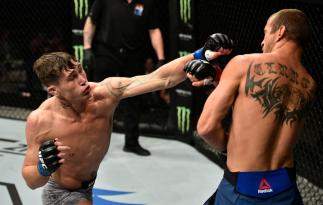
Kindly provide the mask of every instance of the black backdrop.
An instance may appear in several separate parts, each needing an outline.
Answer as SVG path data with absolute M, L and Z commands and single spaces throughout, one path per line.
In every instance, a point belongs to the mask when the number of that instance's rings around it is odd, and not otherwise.
M 323 7 L 321 1 L 317 0 L 306 1 L 280 0 L 189 0 L 185 2 L 191 4 L 192 17 L 191 22 L 193 29 L 188 31 L 192 34 L 193 39 L 187 47 L 188 51 L 198 48 L 211 33 L 218 32 L 226 33 L 236 40 L 237 44 L 234 55 L 239 54 L 257 52 L 261 51 L 260 44 L 263 37 L 263 28 L 269 15 L 282 8 L 299 8 L 307 14 L 312 22 L 314 31 L 313 40 L 305 50 L 304 63 L 318 83 L 318 96 L 311 113 L 306 120 L 304 134 L 296 145 L 295 154 L 297 165 L 298 183 L 306 204 L 323 204 L 323 194 L 319 187 L 323 187 L 322 171 L 323 167 L 323 156 L 320 152 L 323 146 L 323 131 L 322 127 L 323 121 L 323 99 L 322 92 L 323 72 L 322 68 L 323 50 Z M 20 108 L 27 108 L 27 112 L 37 107 L 46 97 L 46 93 L 31 70 L 32 63 L 44 52 L 55 51 L 65 51 L 73 53 L 73 44 L 75 40 L 72 31 L 73 26 L 78 26 L 73 19 L 75 12 L 74 1 L 62 0 L 0 0 L 0 116 L 21 119 L 25 119 L 25 110 L 20 111 Z M 163 0 L 158 3 L 161 19 L 161 26 L 165 42 L 166 54 L 168 61 L 178 56 L 181 46 L 186 46 L 179 43 L 177 34 L 181 31 L 176 23 L 181 16 L 179 4 L 185 0 Z M 168 106 L 158 106 L 151 104 L 148 112 L 142 118 L 147 133 L 153 133 L 160 137 L 164 137 L 173 132 L 165 131 L 167 119 Z M 204 143 L 195 141 L 193 145 L 219 163 L 216 153 Z M 201 105 L 206 96 L 196 97 L 193 92 L 193 105 Z M 198 116 L 200 109 L 196 109 L 190 113 Z M 85 5 L 85 0 L 75 0 L 79 3 Z M 195 118 L 193 117 L 191 122 L 193 127 Z M 155 111 L 156 117 L 150 113 Z M 157 126 L 148 126 L 153 124 Z

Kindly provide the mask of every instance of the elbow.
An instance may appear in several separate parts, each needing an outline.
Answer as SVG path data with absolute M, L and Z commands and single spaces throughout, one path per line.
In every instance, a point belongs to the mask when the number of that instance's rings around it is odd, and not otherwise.
M 34 190 L 37 188 L 39 187 L 34 184 L 29 183 L 26 181 L 27 186 L 31 189 Z
M 217 135 L 219 130 L 222 128 L 220 120 L 219 122 L 215 121 L 215 123 L 213 120 L 212 124 L 209 120 L 199 120 L 197 124 L 197 131 L 200 137 L 204 139 L 206 141 L 214 141 L 214 139 L 218 137 Z
M 26 185 L 31 189 L 34 190 L 44 185 L 44 184 L 41 185 L 33 182 L 30 180 L 28 180 L 25 178 Z
M 24 179 L 26 184 L 29 188 L 33 190 L 38 188 L 42 186 L 41 185 L 32 180 L 30 176 L 26 175 L 28 174 L 26 173 L 23 171 L 22 170 L 22 175 Z
M 197 131 L 199 136 L 207 141 L 209 141 L 209 140 L 212 136 L 211 132 L 212 134 L 212 132 L 210 128 L 210 126 L 206 125 L 208 124 L 202 123 L 199 121 L 197 125 Z
M 23 175 L 26 184 L 29 188 L 33 190 L 39 187 L 40 186 L 38 186 L 30 180 L 29 180 L 24 176 Z

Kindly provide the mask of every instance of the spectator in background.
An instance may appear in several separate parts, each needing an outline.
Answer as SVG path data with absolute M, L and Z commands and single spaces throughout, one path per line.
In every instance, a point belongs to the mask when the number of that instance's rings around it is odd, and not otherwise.
M 93 4 L 84 26 L 84 65 L 85 69 L 93 69 L 93 81 L 102 81 L 104 78 L 112 76 L 122 76 L 129 77 L 137 75 L 141 75 L 145 73 L 145 65 L 147 45 L 149 45 L 148 35 L 150 38 L 151 44 L 156 54 L 158 60 L 157 67 L 163 64 L 165 59 L 164 52 L 162 35 L 158 23 L 158 19 L 156 7 L 154 0 L 147 1 L 133 0 L 96 0 Z M 125 144 L 123 150 L 143 156 L 147 156 L 151 153 L 139 145 L 139 127 L 138 127 L 140 116 L 140 97 L 136 96 L 125 100 L 121 106 L 123 106 L 123 117 L 125 136 Z

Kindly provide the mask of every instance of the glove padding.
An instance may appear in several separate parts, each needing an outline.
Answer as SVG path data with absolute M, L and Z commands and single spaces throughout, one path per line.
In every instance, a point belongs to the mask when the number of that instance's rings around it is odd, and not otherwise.
M 221 47 L 225 49 L 233 49 L 234 45 L 234 43 L 232 39 L 230 38 L 225 34 L 220 33 L 217 33 L 210 35 L 203 46 L 205 51 L 208 50 L 214 51 L 218 51 Z
M 214 52 L 219 50 L 220 48 L 227 49 L 233 49 L 234 45 L 234 43 L 232 39 L 230 38 L 225 34 L 220 33 L 217 33 L 210 35 L 207 39 L 203 47 L 194 52 L 194 58 L 197 59 L 210 61 L 214 60 L 214 58 L 211 54 L 210 56 L 210 51 Z
M 84 53 L 83 66 L 85 70 L 90 70 L 94 65 L 95 61 L 95 57 L 93 52 L 91 48 L 87 48 L 89 49 L 84 49 Z
M 189 62 L 184 66 L 184 71 L 187 73 L 189 73 L 194 76 L 197 80 L 202 80 L 207 79 L 211 77 L 213 81 L 219 81 L 222 71 L 222 70 L 217 67 L 213 67 L 210 63 L 204 60 L 193 60 Z
M 49 175 L 57 170 L 61 164 L 59 162 L 60 158 L 56 155 L 60 152 L 57 150 L 57 146 L 53 143 L 56 141 L 52 140 L 49 140 L 45 142 L 41 144 L 41 145 L 39 148 L 39 165 L 42 167 L 38 167 L 38 171 L 39 171 L 41 175 L 45 176 L 49 176 Z

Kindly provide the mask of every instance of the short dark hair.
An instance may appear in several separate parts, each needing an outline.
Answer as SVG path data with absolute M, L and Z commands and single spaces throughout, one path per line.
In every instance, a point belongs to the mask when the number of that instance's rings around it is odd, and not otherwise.
M 300 10 L 296 9 L 283 9 L 271 15 L 272 19 L 272 28 L 271 32 L 273 32 L 277 31 L 280 27 L 281 26 L 285 26 L 287 32 L 286 33 L 286 38 L 290 40 L 292 40 L 299 44 L 301 46 L 303 46 L 307 44 L 310 38 L 312 31 L 311 25 L 309 20 L 305 13 Z
M 55 52 L 51 53 L 42 55 L 39 59 L 36 60 L 33 66 L 33 69 L 42 83 L 47 86 L 51 84 L 57 84 L 59 78 L 61 74 L 63 69 L 68 69 L 72 67 L 72 65 L 71 60 L 72 60 L 76 61 L 75 57 L 67 53 L 63 52 Z

